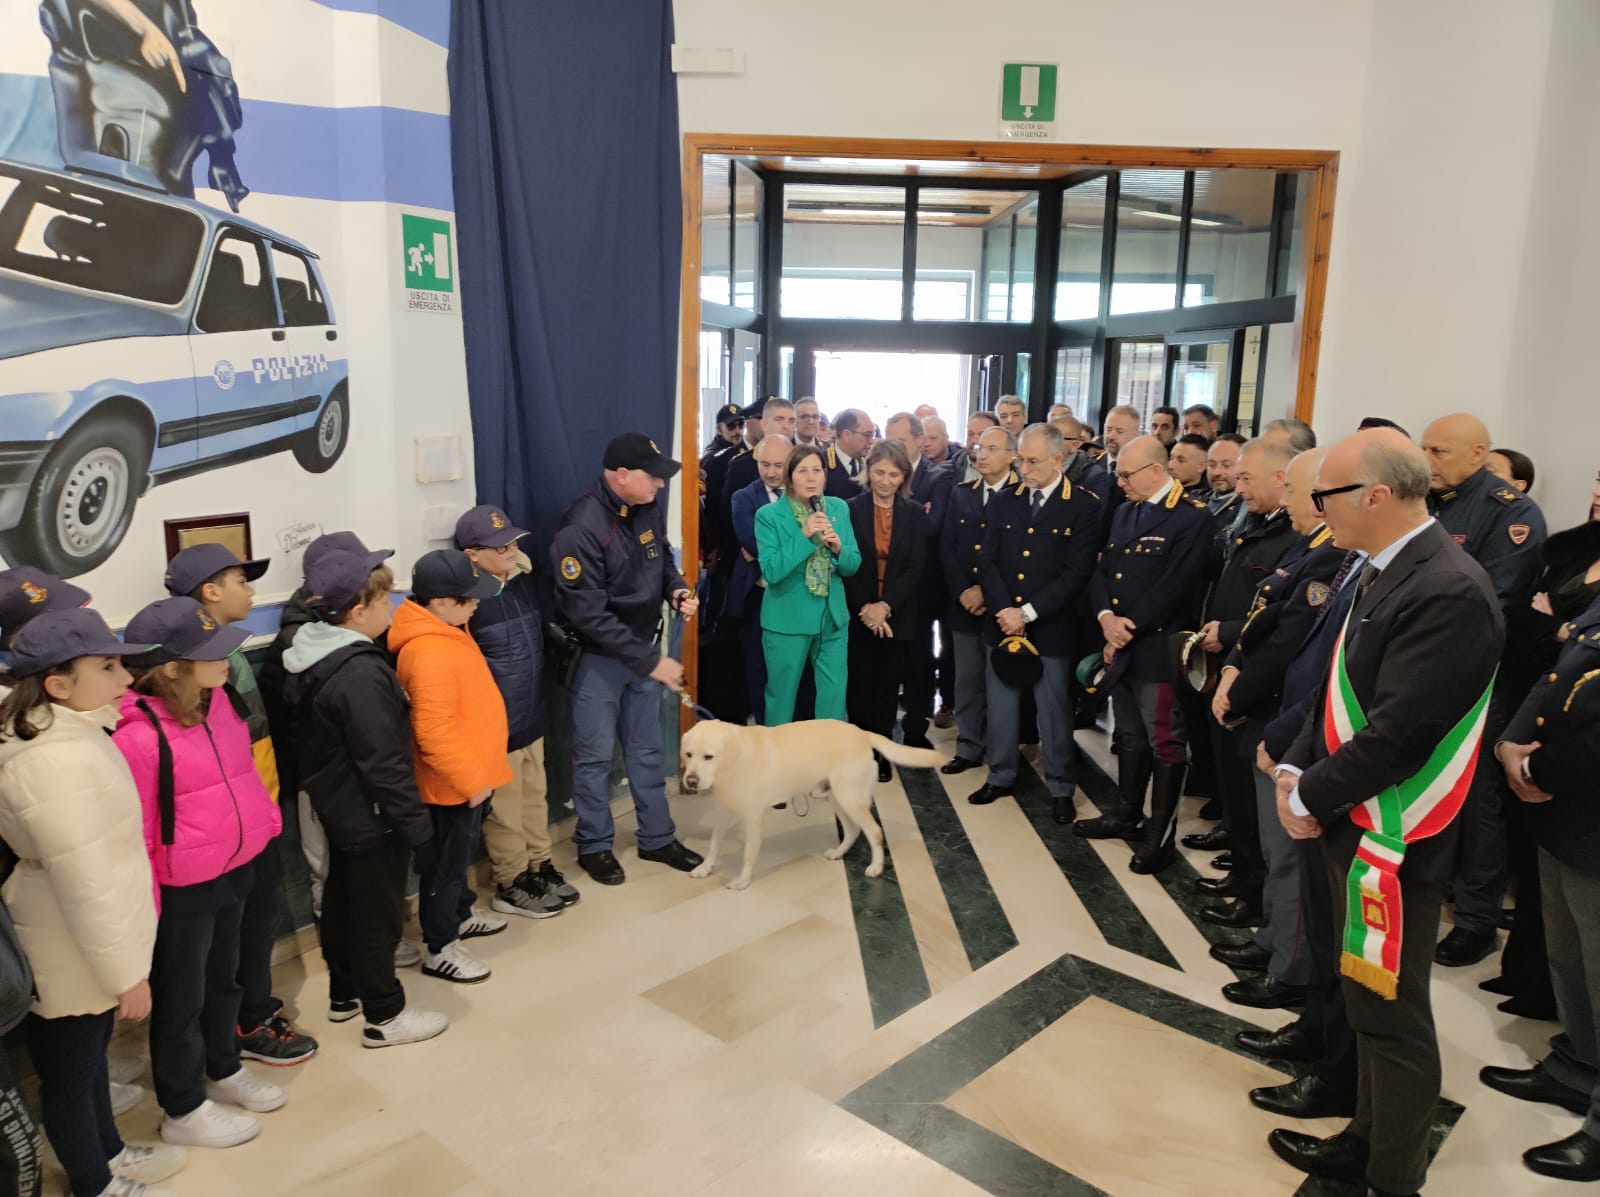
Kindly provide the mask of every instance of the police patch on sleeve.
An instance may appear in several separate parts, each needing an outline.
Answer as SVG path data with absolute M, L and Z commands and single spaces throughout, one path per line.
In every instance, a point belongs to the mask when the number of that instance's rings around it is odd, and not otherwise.
M 1518 523 L 1510 525 L 1507 530 L 1509 537 L 1513 544 L 1519 546 L 1525 543 L 1531 533 L 1531 527 L 1527 524 Z
M 1314 608 L 1322 606 L 1327 602 L 1331 592 L 1328 585 L 1319 581 L 1314 581 L 1308 584 L 1306 592 L 1306 600 L 1309 606 Z
M 563 579 L 569 582 L 575 582 L 581 576 L 582 568 L 580 563 L 575 557 L 565 556 L 560 563 L 560 571 Z

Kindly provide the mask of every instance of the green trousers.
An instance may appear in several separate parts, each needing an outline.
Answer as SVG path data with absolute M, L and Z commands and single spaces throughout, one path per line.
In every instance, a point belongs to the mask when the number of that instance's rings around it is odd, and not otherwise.
M 763 629 L 762 645 L 766 663 L 765 722 L 767 726 L 779 726 L 793 721 L 797 691 L 806 663 L 811 662 L 816 689 L 815 718 L 846 720 L 846 694 L 848 629 L 842 627 L 811 635 L 797 635 Z

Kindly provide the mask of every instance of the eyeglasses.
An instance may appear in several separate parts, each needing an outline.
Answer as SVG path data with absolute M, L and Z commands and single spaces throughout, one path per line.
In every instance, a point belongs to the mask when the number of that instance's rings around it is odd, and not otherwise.
M 1356 483 L 1343 486 L 1321 490 L 1312 490 L 1309 497 L 1316 512 L 1320 515 L 1325 514 L 1325 500 L 1332 497 L 1365 489 L 1373 484 Z
M 1130 471 L 1125 471 L 1119 470 L 1114 473 L 1118 481 L 1127 482 L 1136 474 L 1147 468 L 1157 465 L 1156 461 L 1147 463 Z

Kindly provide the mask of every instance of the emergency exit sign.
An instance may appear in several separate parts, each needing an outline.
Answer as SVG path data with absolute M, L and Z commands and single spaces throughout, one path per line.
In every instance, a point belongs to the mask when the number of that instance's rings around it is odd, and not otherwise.
M 1009 63 L 1003 67 L 1000 121 L 1002 136 L 1017 139 L 1046 140 L 1055 137 L 1057 66 L 1052 64 Z

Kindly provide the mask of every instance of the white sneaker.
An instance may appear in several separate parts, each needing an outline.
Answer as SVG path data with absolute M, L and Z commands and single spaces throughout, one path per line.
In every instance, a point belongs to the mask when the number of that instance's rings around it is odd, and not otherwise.
M 114 1117 L 119 1117 L 136 1107 L 146 1094 L 146 1090 L 138 1085 L 119 1083 L 113 1079 L 109 1084 L 111 1105 Z
M 160 1137 L 167 1143 L 176 1145 L 218 1148 L 232 1147 L 255 1139 L 262 1129 L 259 1120 L 241 1112 L 227 1109 L 208 1099 L 193 1111 L 181 1118 L 165 1117 L 160 1128 Z
M 459 939 L 447 945 L 438 953 L 429 953 L 421 969 L 423 974 L 458 983 L 469 984 L 482 982 L 490 977 L 491 970 L 467 951 Z
M 469 917 L 462 922 L 459 929 L 460 937 L 464 939 L 494 935 L 504 931 L 508 925 L 507 919 L 479 908 L 473 908 Z
M 149 1147 L 125 1145 L 122 1151 L 107 1164 L 114 1175 L 146 1186 L 167 1179 L 181 1170 L 186 1163 L 187 1153 L 182 1147 L 172 1146 Z
M 420 964 L 422 959 L 422 950 L 415 944 L 406 940 L 401 940 L 396 948 L 394 962 L 396 968 L 403 968 L 414 967 Z
M 149 1064 L 144 1058 L 136 1057 L 109 1057 L 107 1062 L 110 1080 L 118 1084 L 130 1085 L 137 1081 Z
M 385 1022 L 378 1023 L 368 1022 L 363 1031 L 362 1044 L 368 1048 L 378 1048 L 424 1041 L 442 1033 L 450 1023 L 447 1016 L 442 1013 L 406 1007 L 396 1016 Z
M 153 1187 L 139 1182 L 120 1177 L 114 1177 L 110 1185 L 102 1191 L 99 1197 L 177 1197 L 171 1189 Z
M 283 1106 L 287 1099 L 285 1091 L 279 1086 L 259 1079 L 242 1067 L 230 1077 L 220 1081 L 207 1080 L 206 1091 L 208 1099 L 237 1106 L 255 1113 L 263 1113 L 273 1111 Z

